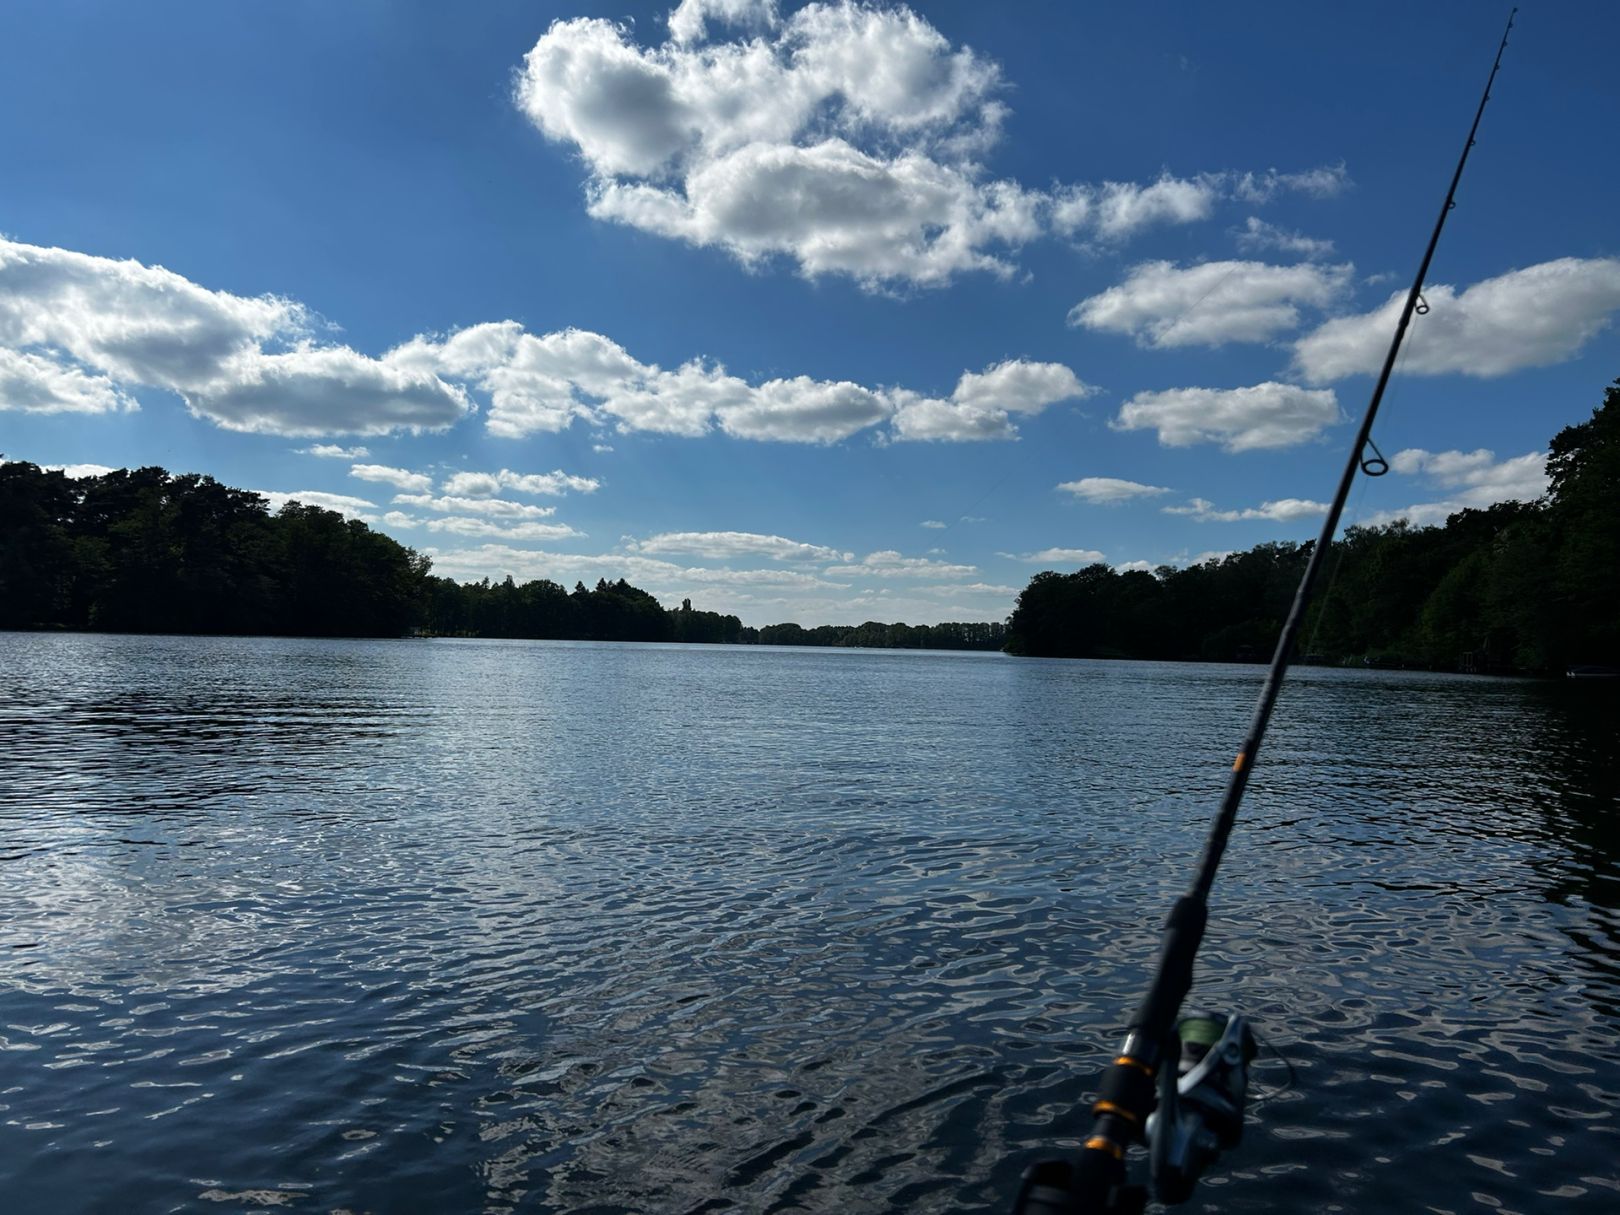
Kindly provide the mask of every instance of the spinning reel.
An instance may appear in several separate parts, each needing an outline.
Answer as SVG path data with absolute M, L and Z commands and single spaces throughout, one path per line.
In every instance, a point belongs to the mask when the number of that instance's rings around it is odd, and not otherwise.
M 1148 1186 L 1129 1184 L 1112 1187 L 1104 1211 L 1130 1215 L 1144 1211 L 1149 1196 L 1166 1205 L 1187 1201 L 1199 1177 L 1217 1162 L 1222 1153 L 1240 1144 L 1247 1098 L 1249 1067 L 1257 1052 L 1257 1042 L 1244 1016 L 1193 1012 L 1179 1018 L 1161 1056 L 1156 1079 L 1156 1106 L 1146 1119 L 1143 1137 L 1148 1147 Z M 1016 1215 L 1071 1215 L 1094 1208 L 1082 1206 L 1076 1187 L 1075 1165 L 1063 1159 L 1038 1162 L 1027 1174 L 1015 1206 Z

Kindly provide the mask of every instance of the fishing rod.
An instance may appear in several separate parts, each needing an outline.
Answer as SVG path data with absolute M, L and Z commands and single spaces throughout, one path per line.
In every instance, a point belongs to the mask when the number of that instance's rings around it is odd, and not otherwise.
M 1076 1157 L 1039 1161 L 1026 1173 L 1015 1207 L 1018 1215 L 1111 1215 L 1145 1210 L 1149 1189 L 1128 1182 L 1126 1149 L 1142 1142 L 1150 1148 L 1149 1173 L 1155 1199 L 1174 1204 L 1188 1198 L 1199 1176 L 1241 1138 L 1249 1066 L 1257 1046 L 1243 1016 L 1200 1013 L 1180 1016 L 1208 918 L 1208 897 L 1275 705 L 1316 583 L 1358 470 L 1375 477 L 1388 472 L 1388 463 L 1371 440 L 1371 430 L 1413 315 L 1429 312 L 1421 292 L 1476 136 L 1518 9 L 1511 11 L 1472 124 L 1321 531 L 1298 586 L 1246 736 L 1232 764 L 1224 795 L 1189 891 L 1176 901 L 1166 921 L 1154 978 L 1135 1013 L 1116 1058 L 1102 1076 L 1092 1130 Z

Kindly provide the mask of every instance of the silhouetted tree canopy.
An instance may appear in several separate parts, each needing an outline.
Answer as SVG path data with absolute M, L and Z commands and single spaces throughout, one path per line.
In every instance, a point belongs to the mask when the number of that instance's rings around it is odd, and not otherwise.
M 1307 659 L 1440 669 L 1554 671 L 1571 664 L 1620 665 L 1620 381 L 1615 382 L 1589 421 L 1563 429 L 1550 443 L 1548 494 L 1538 503 L 1512 502 L 1454 513 L 1442 527 L 1415 528 L 1404 522 L 1347 529 L 1327 558 L 1331 579 L 1319 591 L 1302 633 Z M 1234 660 L 1270 658 L 1312 544 L 1270 543 L 1184 569 L 1162 567 L 1153 574 L 1119 573 L 1100 563 L 1072 573 L 1042 572 L 1023 591 L 1009 623 L 1008 652 L 1038 656 Z
M 688 598 L 679 609 L 666 610 L 654 596 L 622 579 L 566 588 L 550 580 L 459 583 L 430 574 L 430 560 L 356 520 L 293 500 L 272 515 L 263 496 L 192 474 L 174 476 L 156 466 L 75 479 L 25 462 L 0 463 L 0 628 L 53 628 L 139 632 L 396 636 L 414 630 L 446 636 L 747 644 L 761 640 L 761 631 L 744 627 L 737 616 L 695 609 Z M 886 625 L 870 622 L 858 627 L 769 626 L 805 637 L 804 644 L 998 649 L 1005 629 L 999 624 Z
M 400 635 L 419 621 L 423 609 L 428 560 L 360 522 L 293 501 L 272 516 L 262 495 L 227 487 L 203 475 L 172 476 L 162 468 L 148 467 L 77 479 L 24 462 L 0 463 L 0 628 L 56 627 L 107 631 L 321 635 Z

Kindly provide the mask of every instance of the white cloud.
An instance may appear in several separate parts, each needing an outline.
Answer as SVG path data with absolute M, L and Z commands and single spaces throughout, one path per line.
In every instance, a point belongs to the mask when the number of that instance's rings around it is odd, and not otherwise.
M 79 402 L 128 400 L 113 385 L 143 385 L 179 393 L 193 413 L 231 430 L 288 435 L 367 434 L 442 428 L 458 420 L 469 408 L 464 392 L 432 375 L 364 356 L 346 347 L 313 345 L 311 317 L 301 304 L 274 296 L 246 297 L 206 289 L 168 270 L 60 249 L 26 245 L 0 238 L 0 348 L 9 352 L 7 366 L 41 372 L 37 359 L 65 355 L 80 366 L 57 365 L 67 377 L 60 391 Z
M 1207 218 L 1218 195 L 1218 188 L 1211 179 L 1179 179 L 1166 174 L 1150 184 L 1106 182 L 1093 195 L 1091 212 L 1096 230 L 1104 239 L 1116 240 L 1133 235 L 1142 228 L 1160 223 L 1188 223 Z
M 569 492 L 594 493 L 600 486 L 600 480 L 566 473 L 560 470 L 539 474 L 522 474 L 503 468 L 495 473 L 473 472 L 461 472 L 453 474 L 442 483 L 442 490 L 451 495 L 491 496 L 505 489 L 532 495 L 561 496 Z
M 945 529 L 948 525 L 942 521 L 934 520 L 925 520 L 920 523 L 920 526 L 926 529 Z
M 1085 398 L 1097 390 L 1081 382 L 1070 369 L 1060 364 L 1009 360 L 977 373 L 963 373 L 949 400 L 932 399 L 900 388 L 887 394 L 895 406 L 893 429 L 896 438 L 910 440 L 963 441 L 1017 437 L 1011 414 L 1036 414 L 1058 401 Z
M 0 411 L 10 410 L 39 413 L 107 413 L 138 410 L 138 403 L 106 376 L 95 374 L 47 356 L 0 347 Z
M 708 21 L 743 25 L 753 28 L 774 26 L 779 19 L 775 0 L 683 0 L 669 16 L 668 23 L 672 40 L 678 43 L 698 42 L 704 38 Z
M 1157 567 L 1151 562 L 1144 560 L 1135 560 L 1114 564 L 1112 568 L 1118 573 L 1140 572 L 1152 573 Z
M 1203 219 L 1221 198 L 1259 199 L 1285 189 L 1324 194 L 1343 182 L 1342 168 L 1295 174 L 1216 173 L 1183 180 L 1167 173 L 1148 185 L 1114 182 L 1044 191 L 989 177 L 983 162 L 1006 118 L 999 67 L 966 48 L 956 48 L 925 19 L 908 9 L 847 2 L 811 3 L 782 18 L 775 4 L 730 0 L 687 0 L 669 16 L 669 40 L 651 48 L 636 44 L 630 27 L 588 18 L 555 21 L 525 57 L 513 100 L 548 139 L 576 148 L 588 172 L 587 207 L 590 215 L 700 246 L 720 248 L 748 266 L 786 257 L 805 275 L 845 274 L 872 288 L 891 283 L 936 286 L 967 270 L 1011 274 L 1010 253 L 1048 230 L 1122 239 L 1151 224 Z M 731 27 L 732 41 L 715 38 L 720 26 Z
M 532 520 L 553 516 L 557 508 L 550 506 L 543 507 L 501 499 L 477 498 L 449 495 L 436 497 L 427 493 L 403 493 L 395 496 L 392 502 L 446 514 L 472 514 L 507 520 Z
M 591 214 L 698 244 L 719 246 L 746 263 L 785 254 L 807 275 L 846 272 L 869 284 L 892 279 L 935 284 L 964 269 L 1011 270 L 993 249 L 1014 246 L 1037 235 L 1039 198 L 1010 182 L 986 182 L 973 156 L 993 143 L 1003 115 L 997 68 L 968 50 L 956 50 L 925 20 L 908 10 L 814 3 L 779 21 L 773 7 L 730 3 L 685 4 L 670 17 L 671 41 L 647 50 L 632 43 L 627 28 L 588 18 L 555 22 L 525 58 L 516 93 L 517 105 L 545 135 L 577 148 L 592 174 L 588 195 Z M 707 42 L 713 18 L 745 23 L 751 36 L 735 42 Z
M 1243 228 L 1233 231 L 1239 248 L 1247 252 L 1274 251 L 1307 258 L 1326 257 L 1334 251 L 1333 240 L 1313 238 L 1273 225 L 1254 216 L 1249 216 Z
M 904 557 L 894 549 L 870 553 L 858 563 L 829 567 L 826 572 L 830 576 L 854 577 L 859 576 L 904 577 L 950 577 L 967 576 L 977 573 L 976 567 L 921 558 Z
M 1071 548 L 1053 547 L 1026 554 L 1015 554 L 1007 552 L 1001 552 L 996 555 L 1009 559 L 1030 564 L 1072 564 L 1078 566 L 1085 566 L 1106 561 L 1101 551 Z
M 881 395 L 853 383 L 815 381 L 803 376 L 789 380 L 771 380 L 746 393 L 745 397 L 724 403 L 716 411 L 721 426 L 727 433 L 741 438 L 831 443 L 843 439 L 888 417 L 892 408 Z
M 1311 440 L 1325 428 L 1341 420 L 1336 398 L 1331 389 L 1307 389 L 1283 383 L 1269 382 L 1238 389 L 1189 388 L 1139 393 L 1124 404 L 1112 426 L 1120 430 L 1155 429 L 1163 446 L 1186 446 L 1202 442 L 1219 442 L 1229 452 L 1294 446 Z
M 828 547 L 810 544 L 778 536 L 735 531 L 661 533 L 627 545 L 632 551 L 648 554 L 682 553 L 714 559 L 731 559 L 741 557 L 765 557 L 775 561 L 812 562 L 850 560 L 853 556 Z
M 623 577 L 663 598 L 676 600 L 696 587 L 772 587 L 799 590 L 847 590 L 850 584 L 833 582 L 809 574 L 783 569 L 740 570 L 687 567 L 641 555 L 620 553 L 570 554 L 517 548 L 491 542 L 473 549 L 452 550 L 426 549 L 440 575 L 471 581 L 487 576 L 497 580 L 509 574 L 522 581 L 544 578 L 564 583 L 586 579 Z
M 1611 314 L 1620 308 L 1620 259 L 1563 258 L 1531 266 L 1476 283 L 1459 293 L 1452 285 L 1428 284 L 1423 293 L 1431 311 L 1413 319 L 1403 351 L 1403 371 L 1421 374 L 1455 373 L 1489 378 L 1568 359 L 1609 323 Z M 1407 293 L 1401 290 L 1372 312 L 1330 320 L 1295 343 L 1295 362 L 1305 378 L 1323 383 L 1355 374 L 1374 374 L 1381 367 Z
M 369 449 L 363 446 L 346 447 L 330 444 L 315 444 L 307 448 L 296 449 L 296 454 L 305 454 L 320 458 L 351 460 L 362 460 L 370 455 Z
M 1141 346 L 1163 348 L 1193 345 L 1218 346 L 1228 342 L 1262 342 L 1300 323 L 1300 306 L 1324 308 L 1336 301 L 1348 284 L 1353 267 L 1306 264 L 1280 266 L 1251 261 L 1208 262 L 1181 268 L 1168 261 L 1153 261 L 1134 266 L 1125 281 L 1077 304 L 1068 315 L 1070 325 L 1133 336 Z
M 1366 520 L 1369 524 L 1387 523 L 1402 518 L 1418 526 L 1442 523 L 1451 515 L 1465 509 L 1482 509 L 1505 501 L 1533 501 L 1545 495 L 1548 487 L 1545 452 L 1533 452 L 1499 461 L 1491 450 L 1430 452 L 1422 449 L 1405 449 L 1390 458 L 1390 469 L 1397 474 L 1421 476 L 1437 487 L 1454 491 L 1443 499 L 1377 513 Z
M 1091 233 L 1106 243 L 1118 243 L 1151 226 L 1172 223 L 1187 224 L 1208 218 L 1218 204 L 1231 199 L 1260 204 L 1284 192 L 1298 192 L 1320 198 L 1332 196 L 1347 188 L 1349 180 L 1342 165 L 1292 173 L 1213 172 L 1182 179 L 1166 172 L 1150 184 L 1118 182 L 1060 187 L 1050 196 L 1050 221 L 1054 232 L 1071 237 Z
M 1104 477 L 1089 477 L 1058 484 L 1057 489 L 1071 494 L 1083 501 L 1101 504 L 1114 504 L 1138 498 L 1172 492 L 1166 487 L 1160 487 L 1118 478 Z
M 252 490 L 268 500 L 270 511 L 276 512 L 289 502 L 296 501 L 305 505 L 335 512 L 348 518 L 370 523 L 377 521 L 371 512 L 376 511 L 376 504 L 362 498 L 312 490 L 288 492 L 261 490 Z
M 573 328 L 537 337 L 510 321 L 481 324 L 440 339 L 420 336 L 386 356 L 394 362 L 470 381 L 492 394 L 487 423 L 491 432 L 509 438 L 565 429 L 578 418 L 619 428 L 697 437 L 719 429 L 735 438 L 829 444 L 889 420 L 895 439 L 1004 439 L 1017 435 L 1010 415 L 1038 413 L 1053 402 L 1093 392 L 1064 365 L 1015 359 L 962 375 L 950 399 L 936 400 L 902 388 L 871 388 L 845 381 L 823 381 L 804 376 L 774 379 L 753 385 L 698 357 L 671 372 L 639 361 L 608 337 Z M 524 477 L 505 471 L 496 474 L 458 473 L 469 492 L 493 492 L 491 486 L 546 493 L 545 483 L 586 492 L 597 483 L 558 472 Z
M 1260 507 L 1225 510 L 1218 510 L 1205 498 L 1192 498 L 1183 506 L 1169 506 L 1161 508 L 1163 513 L 1189 517 L 1198 522 L 1227 522 L 1261 520 L 1285 522 L 1326 515 L 1328 508 L 1327 504 L 1301 499 L 1289 498 L 1264 502 Z
M 81 463 L 62 465 L 47 465 L 41 466 L 47 471 L 60 471 L 69 479 L 77 479 L 103 476 L 116 470 L 112 467 L 90 463 Z
M 1345 166 L 1341 163 L 1333 166 L 1324 166 L 1302 172 L 1284 173 L 1272 168 L 1261 174 L 1249 173 L 1229 175 L 1232 196 L 1241 200 L 1254 203 L 1264 203 L 1284 192 L 1295 192 L 1318 198 L 1335 197 L 1351 185 Z
M 893 280 L 938 287 L 962 271 L 986 271 L 1005 277 L 1014 272 L 1011 263 L 988 249 L 1016 247 L 1040 235 L 1040 197 L 1010 182 L 981 183 L 975 172 L 912 152 L 892 158 L 865 152 L 836 137 L 806 147 L 756 144 L 739 148 L 694 170 L 684 181 L 684 195 L 649 184 L 605 183 L 593 187 L 588 210 L 595 218 L 619 222 L 701 246 L 719 246 L 748 266 L 780 254 L 796 261 L 803 275 L 846 274 L 871 287 Z
M 351 466 L 349 475 L 360 480 L 390 484 L 402 490 L 415 491 L 426 491 L 432 487 L 432 478 L 428 475 L 382 465 L 357 463 Z
M 510 540 L 554 540 L 584 535 L 570 526 L 558 523 L 522 522 L 512 523 L 492 521 L 488 519 L 462 516 L 430 519 L 420 524 L 429 531 L 474 537 L 489 537 Z
M 433 376 L 413 372 L 339 346 L 257 355 L 209 384 L 181 392 L 191 412 L 230 430 L 252 433 L 306 436 L 338 433 L 377 435 L 402 430 L 443 430 L 471 410 L 464 389 Z

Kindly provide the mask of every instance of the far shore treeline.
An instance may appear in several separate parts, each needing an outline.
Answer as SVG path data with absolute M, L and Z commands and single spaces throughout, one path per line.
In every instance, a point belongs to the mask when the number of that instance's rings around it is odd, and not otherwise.
M 1538 503 L 1513 502 L 1451 514 L 1444 527 L 1351 527 L 1328 555 L 1324 579 L 1301 634 L 1304 660 L 1446 670 L 1545 673 L 1576 665 L 1620 666 L 1620 381 L 1615 382 L 1589 421 L 1563 429 L 1549 444 L 1549 493 Z M 1044 656 L 1222 660 L 1269 659 L 1313 544 L 1270 543 L 1187 568 L 1121 573 L 1100 564 L 1069 574 L 1041 572 L 1022 593 L 1009 624 L 1008 652 Z
M 1273 542 L 1187 568 L 1121 573 L 1102 563 L 1071 573 L 1036 574 L 1008 622 L 745 628 L 737 617 L 683 606 L 672 609 L 622 579 L 568 589 L 550 580 L 461 583 L 432 575 L 429 559 L 356 520 L 294 501 L 271 514 L 264 497 L 194 474 L 175 476 L 154 466 L 75 479 L 25 462 L 0 463 L 0 627 L 170 633 L 395 636 L 411 633 L 447 636 L 995 650 L 1022 655 L 1231 661 L 1269 657 L 1312 545 Z M 1548 493 L 1542 501 L 1459 511 L 1441 527 L 1351 527 L 1329 556 L 1328 577 L 1303 631 L 1306 660 L 1473 671 L 1554 672 L 1569 664 L 1620 666 L 1620 384 L 1617 380 L 1589 421 L 1563 429 L 1550 443 Z
M 432 575 L 428 558 L 357 521 L 294 500 L 272 514 L 262 495 L 225 486 L 209 477 L 148 467 L 77 479 L 24 462 L 0 463 L 0 628 L 208 634 L 266 634 L 313 636 L 398 636 L 408 633 L 480 637 L 1000 650 L 1006 641 L 1005 623 L 883 624 L 805 628 L 794 623 L 745 628 L 737 617 L 683 606 L 666 610 L 653 595 L 621 579 L 568 589 L 550 580 L 465 583 Z

